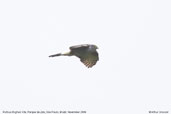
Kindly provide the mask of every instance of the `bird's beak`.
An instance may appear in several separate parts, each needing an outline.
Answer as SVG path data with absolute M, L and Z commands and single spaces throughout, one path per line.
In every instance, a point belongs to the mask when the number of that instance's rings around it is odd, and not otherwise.
M 96 49 L 100 49 L 97 47 L 96 45 Z

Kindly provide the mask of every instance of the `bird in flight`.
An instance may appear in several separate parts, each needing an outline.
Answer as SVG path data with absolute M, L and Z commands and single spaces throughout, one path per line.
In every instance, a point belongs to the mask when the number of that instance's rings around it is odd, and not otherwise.
M 97 62 L 99 59 L 98 54 L 99 53 L 95 50 L 99 48 L 95 45 L 91 44 L 81 44 L 83 45 L 78 45 L 72 46 L 70 47 L 70 51 L 66 53 L 59 53 L 51 55 L 49 57 L 64 56 L 75 56 L 79 58 L 80 58 L 80 60 L 86 67 L 90 68 L 94 66 Z

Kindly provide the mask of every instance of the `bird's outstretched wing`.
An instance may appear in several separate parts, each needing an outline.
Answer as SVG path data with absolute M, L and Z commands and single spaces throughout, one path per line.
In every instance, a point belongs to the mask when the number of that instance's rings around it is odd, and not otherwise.
M 87 44 L 84 44 L 82 45 L 71 46 L 71 48 L 70 46 L 71 54 L 76 56 L 80 58 L 82 58 L 82 57 L 86 55 L 84 54 L 86 54 L 89 47 L 89 45 Z
M 89 46 L 89 44 L 81 44 L 83 45 L 78 45 L 72 46 L 71 45 L 70 50 L 74 50 L 81 49 L 79 50 L 83 49 L 87 49 Z
M 99 53 L 95 52 L 93 53 L 89 53 L 88 55 L 80 57 L 80 61 L 87 67 L 90 68 L 96 64 L 99 59 L 98 54 Z

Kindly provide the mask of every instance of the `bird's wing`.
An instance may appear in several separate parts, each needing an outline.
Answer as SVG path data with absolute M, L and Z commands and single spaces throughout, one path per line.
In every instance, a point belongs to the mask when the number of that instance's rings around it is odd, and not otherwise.
M 89 45 L 87 44 L 84 44 L 82 45 L 71 46 L 70 48 L 71 52 L 71 54 L 76 56 L 80 58 L 86 54 L 87 52 L 88 47 L 89 49 Z
M 89 68 L 95 65 L 99 59 L 98 54 L 99 53 L 95 52 L 93 53 L 89 53 L 88 55 L 80 57 L 80 61 L 87 67 Z
M 81 44 L 83 45 L 79 45 L 71 46 L 70 49 L 71 50 L 84 49 L 88 48 L 90 46 L 87 44 Z

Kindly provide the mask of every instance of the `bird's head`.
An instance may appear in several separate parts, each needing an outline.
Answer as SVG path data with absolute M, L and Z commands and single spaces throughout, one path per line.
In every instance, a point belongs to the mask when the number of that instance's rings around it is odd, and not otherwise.
M 95 50 L 99 48 L 95 45 L 89 45 L 89 50 L 95 52 L 93 51 L 97 51 Z
M 95 49 L 97 49 L 99 48 L 95 45 L 94 44 Z

